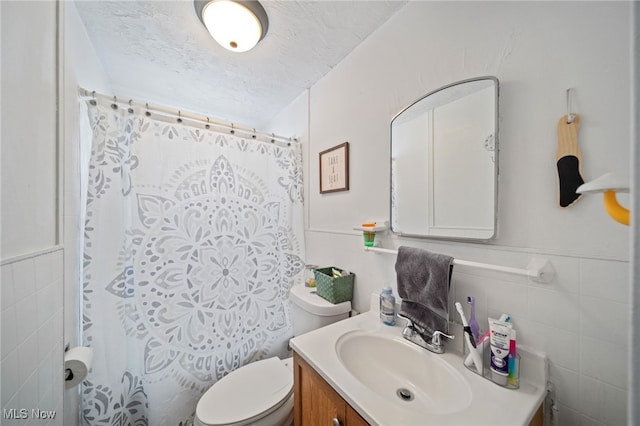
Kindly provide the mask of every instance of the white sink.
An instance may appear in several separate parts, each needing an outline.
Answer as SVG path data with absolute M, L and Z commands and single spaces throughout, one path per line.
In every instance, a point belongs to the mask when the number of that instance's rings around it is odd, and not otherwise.
M 431 353 L 404 339 L 386 335 L 352 330 L 339 337 L 336 343 L 336 352 L 340 361 L 349 373 L 364 385 L 387 400 L 392 401 L 408 409 L 422 411 L 425 415 L 454 413 L 465 409 L 471 404 L 472 396 L 469 384 L 461 374 L 437 355 Z

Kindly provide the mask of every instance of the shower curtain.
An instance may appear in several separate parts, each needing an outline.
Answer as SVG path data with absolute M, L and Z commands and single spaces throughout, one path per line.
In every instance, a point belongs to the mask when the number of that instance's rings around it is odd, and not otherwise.
M 100 104 L 83 106 L 90 124 L 91 153 L 89 165 L 84 228 L 82 330 L 84 345 L 94 348 L 93 368 L 81 388 L 81 420 L 85 425 L 191 425 L 198 399 L 212 384 L 231 371 L 254 360 L 286 354 L 286 346 L 292 332 L 288 291 L 293 282 L 301 277 L 304 266 L 301 151 L 297 143 L 284 147 L 156 118 Z

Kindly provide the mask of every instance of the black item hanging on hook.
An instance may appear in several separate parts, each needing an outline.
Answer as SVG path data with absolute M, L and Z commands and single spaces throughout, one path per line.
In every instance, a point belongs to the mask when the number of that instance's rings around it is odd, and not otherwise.
M 577 137 L 580 123 L 580 117 L 576 114 L 562 116 L 558 123 L 558 144 L 556 157 L 559 182 L 559 205 L 564 208 L 568 207 L 575 203 L 583 194 L 576 193 L 577 188 L 584 183 L 581 173 L 581 167 L 582 157 L 578 145 L 578 141 Z

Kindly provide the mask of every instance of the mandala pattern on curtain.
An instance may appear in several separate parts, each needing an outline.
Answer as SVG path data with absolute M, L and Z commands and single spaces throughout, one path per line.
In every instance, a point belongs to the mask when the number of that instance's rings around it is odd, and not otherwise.
M 94 365 L 82 388 L 82 418 L 84 424 L 135 425 L 191 424 L 197 400 L 213 383 L 231 371 L 251 361 L 285 353 L 287 341 L 292 335 L 288 290 L 303 271 L 302 175 L 300 146 L 282 147 L 179 124 L 174 124 L 99 105 L 88 108 L 93 132 L 84 239 L 83 292 L 83 343 L 94 348 Z

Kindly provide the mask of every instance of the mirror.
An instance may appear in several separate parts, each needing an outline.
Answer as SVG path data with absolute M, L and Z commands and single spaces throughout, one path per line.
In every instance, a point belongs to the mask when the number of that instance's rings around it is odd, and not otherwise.
M 474 240 L 487 240 L 494 237 L 496 232 L 497 182 L 498 164 L 498 80 L 494 77 L 483 77 L 462 81 L 443 87 L 419 99 L 396 115 L 391 122 L 391 230 L 399 235 L 421 237 Z

